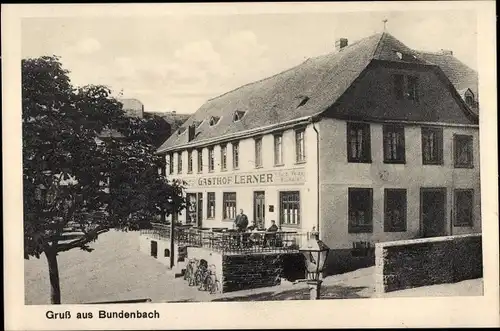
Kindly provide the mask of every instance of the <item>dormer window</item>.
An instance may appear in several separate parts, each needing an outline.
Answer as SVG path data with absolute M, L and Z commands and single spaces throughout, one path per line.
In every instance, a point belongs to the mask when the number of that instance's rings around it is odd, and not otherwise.
M 179 135 L 183 133 L 186 129 L 185 127 L 180 127 L 177 131 L 177 132 Z
M 212 116 L 210 119 L 209 124 L 210 126 L 214 126 L 215 125 L 219 122 L 220 118 L 221 117 Z
M 202 121 L 193 121 L 193 124 L 192 125 L 196 128 L 197 128 L 204 122 Z
M 415 55 L 408 53 L 404 53 L 397 51 L 395 51 L 396 56 L 401 60 L 404 61 L 413 61 L 417 60 L 417 57 Z
M 304 106 L 309 100 L 309 97 L 307 96 L 300 96 L 299 98 L 299 102 L 297 106 L 297 108 Z
M 466 104 L 470 107 L 473 107 L 474 105 L 474 99 L 471 95 L 467 95 L 466 97 L 465 95 L 465 100 Z
M 233 117 L 233 121 L 235 122 L 240 121 L 245 114 L 245 112 L 243 111 L 235 111 Z

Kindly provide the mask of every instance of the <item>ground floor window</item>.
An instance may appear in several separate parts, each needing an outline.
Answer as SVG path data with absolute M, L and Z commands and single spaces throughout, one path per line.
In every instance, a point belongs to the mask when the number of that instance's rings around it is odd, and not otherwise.
M 198 205 L 197 204 L 197 197 L 196 193 L 187 193 L 186 196 L 187 204 L 186 223 L 189 224 L 196 224 L 197 220 Z
M 373 203 L 372 196 L 373 189 L 369 188 L 348 188 L 348 233 L 369 233 L 373 232 L 373 224 L 372 217 Z
M 454 193 L 455 197 L 454 205 L 455 213 L 454 222 L 454 226 L 472 226 L 473 222 L 473 205 L 474 193 L 473 189 L 456 189 Z
M 236 193 L 234 192 L 224 192 L 223 195 L 223 219 L 226 220 L 230 220 L 235 219 L 236 215 Z
M 215 193 L 213 192 L 208 192 L 207 195 L 207 219 L 211 219 L 215 218 Z
M 406 189 L 385 189 L 384 199 L 385 203 L 384 222 L 384 232 L 402 232 L 406 231 L 407 225 L 406 217 L 407 199 L 407 194 Z
M 287 191 L 285 192 L 280 192 L 280 224 L 287 225 L 300 225 L 300 191 Z

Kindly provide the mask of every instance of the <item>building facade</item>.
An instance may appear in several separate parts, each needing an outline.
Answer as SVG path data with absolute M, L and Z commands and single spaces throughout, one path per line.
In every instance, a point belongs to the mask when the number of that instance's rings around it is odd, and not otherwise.
M 477 232 L 481 231 L 479 164 L 479 136 L 477 91 L 477 86 L 463 86 L 474 83 L 473 71 L 450 78 L 441 64 L 431 62 L 387 33 L 382 33 L 361 40 L 350 45 L 343 38 L 333 53 L 308 60 L 301 65 L 266 79 L 245 86 L 208 101 L 194 114 L 157 151 L 166 155 L 167 175 L 185 181 L 189 207 L 183 214 L 170 216 L 182 222 L 208 228 L 232 228 L 235 217 L 241 208 L 249 219 L 267 228 L 273 220 L 284 230 L 310 231 L 313 227 L 319 231 L 321 239 L 332 249 L 349 253 L 361 247 L 372 247 L 376 242 Z

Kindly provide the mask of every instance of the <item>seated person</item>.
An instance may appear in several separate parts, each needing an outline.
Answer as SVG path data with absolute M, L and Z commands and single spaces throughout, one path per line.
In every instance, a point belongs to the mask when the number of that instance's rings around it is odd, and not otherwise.
M 274 220 L 271 221 L 272 225 L 267 229 L 267 232 L 277 232 L 278 230 L 278 226 L 276 225 Z
M 253 224 L 249 226 L 248 225 L 247 230 L 251 231 L 258 230 L 258 226 L 256 221 L 255 220 L 251 223 Z
M 272 224 L 271 225 L 266 231 L 267 232 L 264 239 L 264 245 L 268 244 L 272 246 L 275 246 L 276 242 L 276 233 L 279 229 L 274 220 L 271 221 Z

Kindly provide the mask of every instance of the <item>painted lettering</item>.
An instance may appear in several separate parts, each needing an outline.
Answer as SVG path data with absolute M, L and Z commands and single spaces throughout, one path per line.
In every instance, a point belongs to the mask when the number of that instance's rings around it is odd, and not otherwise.
M 253 183 L 252 179 L 252 175 L 247 175 L 247 183 L 251 184 L 252 183 Z
M 267 181 L 268 183 L 272 183 L 273 181 L 273 174 L 267 174 Z

